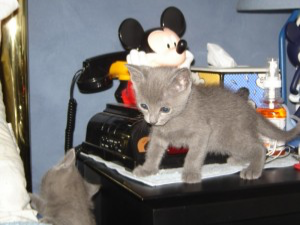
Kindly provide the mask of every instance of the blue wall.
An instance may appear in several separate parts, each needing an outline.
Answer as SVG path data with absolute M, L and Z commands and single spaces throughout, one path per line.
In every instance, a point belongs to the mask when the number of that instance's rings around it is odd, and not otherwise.
M 69 97 L 69 91 L 71 80 L 75 72 L 81 68 L 83 59 L 106 53 L 123 50 L 118 38 L 117 32 L 120 24 L 125 18 L 133 17 L 140 21 L 145 29 L 159 26 L 160 16 L 163 10 L 167 7 L 173 5 L 181 9 L 186 19 L 187 27 L 184 37 L 188 42 L 189 47 L 195 58 L 195 66 L 207 66 L 206 58 L 207 54 L 206 46 L 207 42 L 219 44 L 241 65 L 260 66 L 265 66 L 267 58 L 278 57 L 278 34 L 289 13 L 240 13 L 236 11 L 237 0 L 191 0 L 187 1 L 177 0 L 152 1 L 146 0 L 73 0 L 29 0 L 28 4 L 29 10 L 29 46 L 31 138 L 33 190 L 38 191 L 40 180 L 44 173 L 64 155 L 64 135 L 66 123 L 67 105 Z M 103 110 L 106 103 L 115 101 L 113 95 L 118 84 L 115 80 L 113 88 L 103 93 L 88 95 L 79 94 L 76 88 L 75 94 L 78 104 L 78 108 L 74 141 L 75 146 L 79 144 L 85 139 L 86 125 L 91 117 L 96 113 Z M 293 68 L 289 68 L 289 76 L 293 76 Z

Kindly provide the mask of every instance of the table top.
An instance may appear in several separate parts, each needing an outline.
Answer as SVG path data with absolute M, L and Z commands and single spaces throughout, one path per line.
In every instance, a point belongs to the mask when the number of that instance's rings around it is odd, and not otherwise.
M 152 187 L 130 179 L 119 174 L 115 171 L 106 167 L 105 165 L 78 153 L 77 158 L 87 166 L 98 173 L 136 198 L 142 201 L 161 203 L 166 202 L 173 204 L 177 201 L 186 201 L 190 202 L 194 200 L 197 201 L 201 198 L 201 202 L 209 202 L 220 201 L 228 199 L 232 200 L 236 199 L 256 197 L 264 197 L 267 195 L 277 195 L 287 193 L 297 193 L 300 189 L 300 172 L 291 167 L 271 169 L 265 169 L 261 177 L 256 180 L 244 180 L 239 177 L 239 173 L 219 177 L 204 179 L 201 183 L 193 184 L 180 183 L 164 185 Z

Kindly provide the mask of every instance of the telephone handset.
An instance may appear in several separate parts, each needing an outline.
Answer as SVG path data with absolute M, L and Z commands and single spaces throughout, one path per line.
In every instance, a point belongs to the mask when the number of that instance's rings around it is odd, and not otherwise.
M 83 64 L 82 72 L 77 82 L 78 87 L 81 93 L 93 93 L 97 92 L 104 91 L 112 87 L 112 79 L 114 78 L 110 72 L 110 68 L 113 63 L 120 61 L 126 61 L 126 56 L 129 52 L 124 51 L 122 52 L 118 52 L 101 55 L 94 57 L 86 59 Z
M 65 151 L 67 151 L 73 147 L 73 135 L 75 127 L 75 119 L 76 115 L 77 103 L 73 95 L 74 89 L 77 83 L 78 88 L 81 93 L 94 93 L 104 91 L 112 87 L 113 84 L 112 79 L 118 76 L 112 73 L 118 73 L 115 69 L 111 72 L 111 65 L 117 62 L 123 62 L 123 68 L 126 60 L 127 51 L 123 51 L 121 52 L 117 52 L 101 55 L 86 59 L 83 63 L 82 69 L 78 70 L 75 74 L 72 80 L 70 91 L 70 97 L 68 106 L 67 123 L 65 133 Z M 117 99 L 119 103 L 122 100 Z

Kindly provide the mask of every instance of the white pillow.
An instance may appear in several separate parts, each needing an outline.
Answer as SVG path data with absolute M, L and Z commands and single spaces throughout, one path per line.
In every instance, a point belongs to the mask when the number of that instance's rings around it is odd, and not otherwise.
M 4 19 L 5 18 L 10 15 L 13 11 L 17 9 L 19 5 L 17 0 L 9 0 L 11 1 L 4 0 L 0 0 L 0 6 L 1 4 L 0 13 L 0 20 Z
M 21 221 L 38 221 L 36 216 L 37 212 L 33 210 L 30 205 L 30 198 L 27 192 L 26 187 L 26 181 L 25 179 L 23 163 L 19 154 L 20 151 L 16 143 L 14 134 L 12 130 L 11 125 L 6 123 L 5 116 L 5 109 L 2 96 L 1 83 L 0 84 L 0 223 L 8 222 Z
M 17 0 L 0 0 L 0 29 L 1 27 L 1 20 L 2 20 L 8 16 L 14 11 L 18 8 L 19 5 Z M 1 28 L 0 30 L 0 43 L 1 41 Z

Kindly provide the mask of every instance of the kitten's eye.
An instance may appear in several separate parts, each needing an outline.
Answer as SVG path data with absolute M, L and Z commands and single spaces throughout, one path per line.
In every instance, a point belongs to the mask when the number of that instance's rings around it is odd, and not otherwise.
M 140 103 L 141 108 L 147 110 L 148 110 L 148 106 L 146 104 L 142 103 L 141 105 Z
M 166 113 L 170 112 L 170 108 L 166 107 L 162 107 L 160 110 L 161 112 Z

